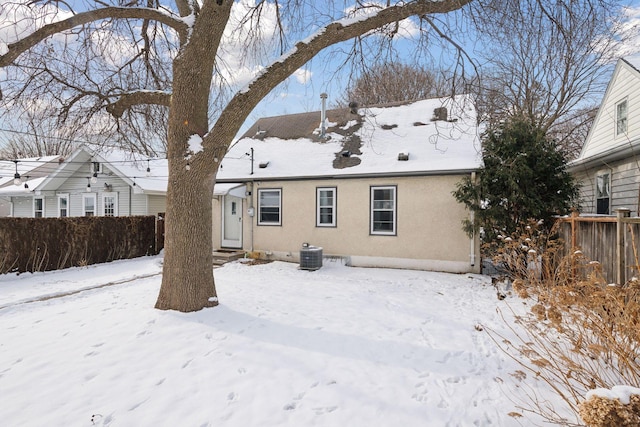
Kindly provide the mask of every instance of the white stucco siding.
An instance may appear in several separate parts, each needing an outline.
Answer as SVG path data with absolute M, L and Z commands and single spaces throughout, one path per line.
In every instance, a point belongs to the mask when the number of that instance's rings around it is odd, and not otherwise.
M 587 142 L 580 156 L 582 158 L 587 158 L 597 155 L 613 148 L 620 147 L 640 137 L 640 77 L 635 70 L 624 62 L 620 61 L 617 67 L 595 121 Z M 623 100 L 627 100 L 628 127 L 627 132 L 616 136 L 616 105 Z

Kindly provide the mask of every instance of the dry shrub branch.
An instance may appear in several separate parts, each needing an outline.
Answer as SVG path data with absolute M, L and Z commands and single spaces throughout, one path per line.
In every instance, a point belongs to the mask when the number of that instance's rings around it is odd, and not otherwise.
M 526 316 L 517 316 L 516 325 L 510 325 L 513 339 L 507 339 L 494 331 L 488 331 L 496 343 L 523 366 L 523 371 L 548 384 L 566 405 L 566 408 L 555 408 L 533 396 L 529 396 L 528 409 L 555 424 L 601 426 L 640 426 L 640 414 L 638 406 L 622 405 L 624 412 L 611 409 L 604 410 L 600 401 L 591 409 L 584 409 L 586 392 L 598 388 L 609 389 L 618 385 L 640 387 L 640 280 L 634 278 L 621 286 L 607 283 L 603 276 L 600 264 L 586 259 L 578 248 L 568 250 L 561 241 L 542 233 L 536 222 L 530 222 L 522 231 L 511 236 L 501 236 L 504 245 L 499 249 L 494 261 L 503 268 L 512 286 L 512 291 L 532 307 Z M 608 413 L 611 421 L 601 422 L 603 413 Z M 612 405 L 621 405 L 616 399 Z

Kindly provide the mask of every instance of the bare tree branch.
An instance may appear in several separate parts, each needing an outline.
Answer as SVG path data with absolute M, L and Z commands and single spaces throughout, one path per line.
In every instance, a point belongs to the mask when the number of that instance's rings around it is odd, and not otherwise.
M 107 112 L 117 118 L 120 118 L 126 110 L 135 105 L 139 105 L 143 104 L 148 105 L 156 105 L 168 107 L 170 104 L 171 94 L 166 92 L 154 91 L 139 91 L 137 92 L 121 94 L 118 100 L 107 105 L 106 108 Z
M 351 39 L 388 24 L 405 19 L 409 17 L 437 13 L 446 13 L 460 8 L 473 0 L 439 1 L 420 0 L 407 4 L 385 8 L 366 18 L 331 23 L 319 31 L 307 42 L 299 42 L 292 51 L 274 62 L 268 67 L 268 71 L 253 80 L 246 90 L 240 92 L 233 97 L 204 141 L 204 146 L 216 147 L 222 141 L 231 141 L 250 112 L 269 92 L 296 70 L 301 67 L 323 49 L 332 45 Z M 212 161 L 211 155 L 205 161 Z
M 81 25 L 109 18 L 118 19 L 145 19 L 158 21 L 176 30 L 182 41 L 186 41 L 188 27 L 185 22 L 157 9 L 147 8 L 108 7 L 79 13 L 69 18 L 46 25 L 24 38 L 14 43 L 8 45 L 8 50 L 6 54 L 0 56 L 0 67 L 10 65 L 17 57 L 48 37 L 54 35 Z

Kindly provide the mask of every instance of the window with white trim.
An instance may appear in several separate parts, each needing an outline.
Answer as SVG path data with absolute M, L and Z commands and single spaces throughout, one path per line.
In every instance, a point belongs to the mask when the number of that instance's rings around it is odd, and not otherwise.
M 102 197 L 103 213 L 104 216 L 118 216 L 118 202 L 117 193 L 113 192 L 106 192 L 108 193 L 103 193 Z
M 336 197 L 337 189 L 334 187 L 317 187 L 316 214 L 316 226 L 321 227 L 336 227 Z
M 377 187 L 371 187 L 371 206 L 370 229 L 370 234 L 381 235 L 396 235 L 396 186 L 379 186 Z
M 281 225 L 281 189 L 258 189 L 258 225 Z
M 58 194 L 58 217 L 68 217 L 69 215 L 69 195 L 67 194 Z
M 33 202 L 34 217 L 36 218 L 40 218 L 44 217 L 45 209 L 45 201 L 43 197 L 34 197 Z
M 96 215 L 96 193 L 89 193 L 87 194 L 83 194 L 82 199 L 83 197 L 83 215 L 88 217 Z
M 628 116 L 627 99 L 616 104 L 616 136 L 623 134 L 627 132 L 628 120 Z
M 596 176 L 596 214 L 610 214 L 610 198 L 611 190 L 610 173 L 604 173 Z

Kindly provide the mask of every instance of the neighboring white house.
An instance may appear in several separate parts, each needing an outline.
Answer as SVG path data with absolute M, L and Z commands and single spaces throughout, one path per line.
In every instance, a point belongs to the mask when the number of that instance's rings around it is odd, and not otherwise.
M 409 268 L 455 272 L 480 272 L 479 236 L 469 236 L 462 231 L 462 221 L 471 215 L 451 194 L 464 176 L 473 177 L 482 163 L 476 112 L 469 96 L 458 96 L 369 108 L 348 108 L 259 119 L 231 148 L 221 163 L 214 192 L 213 248 L 243 249 L 265 258 L 298 261 L 303 243 L 322 248 L 324 256 L 345 258 L 350 265 Z
M 12 160 L 0 160 L 0 190 L 4 187 L 9 187 L 13 190 L 17 188 L 26 190 L 24 186 L 25 182 L 29 179 L 35 179 L 47 176 L 57 168 L 61 159 L 59 155 L 50 156 L 23 158 Z M 0 196 L 0 217 L 12 216 L 13 212 L 13 207 L 10 197 L 6 196 Z
M 83 145 L 46 174 L 38 177 L 26 173 L 21 175 L 19 185 L 13 185 L 13 179 L 0 187 L 0 197 L 11 204 L 12 215 L 16 217 L 114 216 L 153 215 L 166 211 L 166 196 L 168 169 L 166 160 L 140 158 L 119 150 L 95 151 Z
M 640 198 L 640 56 L 619 59 L 594 122 L 590 130 L 579 157 L 568 164 L 568 169 L 580 183 L 580 212 L 584 214 L 613 214 L 616 208 L 626 208 L 631 210 L 632 215 L 638 215 Z

